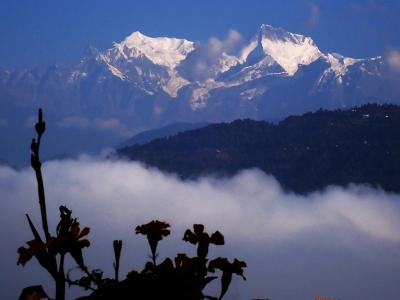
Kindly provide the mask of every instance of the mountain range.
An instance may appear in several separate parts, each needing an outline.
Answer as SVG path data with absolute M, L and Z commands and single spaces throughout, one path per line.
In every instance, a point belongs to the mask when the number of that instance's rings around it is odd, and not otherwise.
M 288 116 L 316 110 L 320 108 L 329 109 L 348 107 L 370 103 L 400 103 L 400 88 L 393 78 L 384 56 L 368 58 L 350 58 L 334 53 L 323 53 L 311 38 L 267 25 L 262 25 L 248 42 L 233 32 L 231 44 L 214 39 L 205 44 L 184 39 L 164 37 L 149 37 L 139 32 L 134 32 L 122 41 L 103 51 L 90 46 L 79 61 L 39 67 L 27 70 L 0 70 L 0 133 L 23 126 L 30 128 L 35 110 L 39 107 L 44 108 L 48 120 L 53 123 L 54 140 L 58 140 L 60 151 L 73 152 L 79 143 L 86 151 L 116 144 L 140 131 L 157 128 L 175 122 L 213 122 L 230 121 L 240 118 L 276 121 Z M 15 135 L 27 137 L 26 129 L 13 130 Z M 6 160 L 14 151 L 10 147 L 5 155 Z M 60 141 L 61 133 L 65 138 Z M 99 135 L 102 139 L 93 139 Z

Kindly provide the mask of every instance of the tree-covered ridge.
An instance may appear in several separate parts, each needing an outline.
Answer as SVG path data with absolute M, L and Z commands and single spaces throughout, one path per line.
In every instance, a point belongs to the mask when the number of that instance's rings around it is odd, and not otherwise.
M 333 184 L 344 185 L 351 183 L 367 183 L 391 191 L 400 192 L 400 107 L 393 105 L 382 105 L 370 104 L 364 106 L 347 110 L 327 111 L 323 110 L 298 116 L 289 117 L 276 125 L 264 121 L 238 120 L 231 123 L 214 124 L 200 129 L 184 132 L 168 138 L 158 139 L 145 145 L 128 147 L 119 150 L 118 153 L 131 159 L 141 161 L 151 166 L 155 166 L 165 171 L 175 173 L 184 178 L 194 178 L 205 174 L 230 175 L 247 168 L 259 168 L 268 173 L 274 175 L 284 187 L 296 192 L 305 193 Z

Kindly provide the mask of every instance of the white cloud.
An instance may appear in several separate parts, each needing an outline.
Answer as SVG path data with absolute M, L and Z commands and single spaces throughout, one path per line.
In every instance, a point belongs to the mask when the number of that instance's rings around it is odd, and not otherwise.
M 310 2 L 309 5 L 309 16 L 307 22 L 308 26 L 312 28 L 316 27 L 319 24 L 321 11 L 319 6 L 313 2 Z
M 153 169 L 144 168 L 141 164 L 119 161 L 99 161 L 88 157 L 77 160 L 53 161 L 44 163 L 44 175 L 51 226 L 56 226 L 57 208 L 61 203 L 67 205 L 84 226 L 92 226 L 91 239 L 93 243 L 87 257 L 93 266 L 101 266 L 110 272 L 112 252 L 111 241 L 116 238 L 124 238 L 124 264 L 131 266 L 143 265 L 147 248 L 145 239 L 133 235 L 134 226 L 153 219 L 167 220 L 172 226 L 173 237 L 160 245 L 160 252 L 169 255 L 178 251 L 194 251 L 192 247 L 183 245 L 180 239 L 185 229 L 198 222 L 205 224 L 208 231 L 219 230 L 226 235 L 227 246 L 213 250 L 212 254 L 243 258 L 249 263 L 246 272 L 249 279 L 246 283 L 235 281 L 227 299 L 248 299 L 256 297 L 267 297 L 284 299 L 305 298 L 309 295 L 334 292 L 344 299 L 353 297 L 371 300 L 399 292 L 397 283 L 391 280 L 394 271 L 400 271 L 400 257 L 397 253 L 400 245 L 400 195 L 391 194 L 361 186 L 351 186 L 347 188 L 334 187 L 305 196 L 284 192 L 274 178 L 256 170 L 245 171 L 230 179 L 203 178 L 195 181 L 184 181 Z M 23 214 L 28 211 L 39 225 L 35 183 L 33 172 L 29 169 L 17 171 L 6 167 L 0 167 L 0 197 L 3 201 L 1 238 L 13 246 L 3 251 L 0 261 L 7 276 L 1 281 L 3 285 L 14 287 L 13 293 L 25 283 L 42 283 L 32 278 L 34 264 L 15 269 L 16 248 L 31 237 Z M 378 272 L 383 280 L 376 282 L 374 272 Z M 287 285 L 292 286 L 293 296 L 288 295 Z M 343 272 L 343 268 L 351 268 L 351 272 Z
M 386 60 L 389 66 L 393 71 L 400 72 L 400 51 L 396 50 L 392 50 L 388 52 L 386 56 Z
M 219 53 L 226 52 L 228 53 L 235 50 L 235 48 L 243 42 L 243 38 L 241 34 L 237 31 L 232 29 L 229 29 L 227 37 L 223 40 L 221 40 L 215 37 L 211 37 L 208 42 L 208 46 L 211 53 Z
M 242 48 L 244 44 L 244 40 L 241 34 L 237 31 L 231 28 L 228 32 L 226 37 L 222 39 L 215 37 L 211 37 L 205 44 L 200 44 L 196 52 L 192 58 L 193 59 L 194 71 L 196 75 L 196 78 L 207 79 L 214 76 L 216 71 L 220 69 L 220 60 L 223 54 L 234 55 L 238 54 Z

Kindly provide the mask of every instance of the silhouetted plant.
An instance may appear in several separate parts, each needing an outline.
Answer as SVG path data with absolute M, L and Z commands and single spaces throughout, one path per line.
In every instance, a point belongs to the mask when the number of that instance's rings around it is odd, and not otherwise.
M 168 228 L 171 226 L 167 223 L 156 220 L 143 225 L 137 226 L 135 230 L 136 234 L 141 234 L 146 235 L 151 249 L 153 265 L 155 266 L 156 264 L 156 260 L 157 252 L 156 254 L 157 246 L 159 241 L 162 240 L 163 236 L 167 236 L 170 234 L 170 230 Z
M 19 256 L 17 264 L 25 265 L 34 256 L 39 263 L 54 279 L 56 286 L 55 300 L 65 300 L 65 284 L 80 286 L 91 293 L 87 296 L 80 297 L 79 300 L 126 299 L 154 300 L 164 299 L 187 300 L 200 300 L 205 299 L 216 300 L 221 299 L 226 294 L 234 274 L 244 277 L 243 270 L 246 266 L 245 262 L 235 259 L 232 264 L 225 258 L 219 257 L 210 261 L 207 257 L 210 244 L 221 245 L 225 243 L 223 235 L 218 231 L 210 235 L 204 231 L 204 224 L 193 224 L 193 230 L 187 229 L 183 236 L 183 240 L 197 246 L 197 256 L 191 257 L 179 252 L 174 259 L 167 258 L 158 265 L 156 261 L 158 244 L 162 239 L 170 234 L 170 224 L 157 220 L 136 227 L 135 232 L 146 236 L 151 250 L 151 261 L 147 262 L 141 271 L 132 270 L 127 274 L 125 279 L 119 281 L 119 271 L 122 248 L 122 240 L 114 240 L 113 245 L 115 262 L 113 264 L 115 273 L 114 278 L 103 278 L 103 272 L 99 269 L 89 270 L 84 261 L 82 249 L 90 246 L 90 242 L 85 237 L 89 234 L 90 230 L 87 226 L 81 230 L 80 225 L 76 218 L 72 218 L 72 211 L 65 206 L 59 206 L 60 220 L 55 231 L 55 235 L 51 235 L 48 227 L 45 195 L 39 154 L 41 138 L 45 130 L 42 111 L 39 110 L 38 122 L 35 127 L 37 134 L 37 139 L 33 139 L 31 146 L 31 165 L 35 172 L 38 185 L 38 194 L 44 239 L 39 233 L 28 214 L 26 216 L 34 238 L 26 243 L 28 247 L 22 247 L 18 249 Z M 24 288 L 19 300 L 31 300 L 50 299 L 41 285 Z M 215 297 L 203 294 L 203 289 L 218 276 L 209 276 L 217 269 L 222 270 L 220 297 Z M 67 254 L 71 256 L 84 275 L 78 279 L 70 279 L 69 272 L 64 271 L 64 261 Z
M 122 248 L 122 240 L 115 240 L 113 241 L 113 245 L 115 260 L 114 266 L 115 272 L 115 280 L 118 281 L 119 281 L 119 267 L 120 259 Z
M 244 281 L 246 279 L 243 274 L 243 268 L 247 266 L 244 261 L 240 261 L 235 258 L 233 263 L 231 263 L 225 258 L 218 257 L 210 262 L 208 267 L 210 272 L 214 272 L 216 268 L 222 271 L 221 284 L 221 293 L 219 299 L 223 297 L 227 291 L 232 279 L 232 274 L 236 274 L 243 277 Z
M 39 108 L 38 121 L 35 126 L 37 137 L 32 140 L 31 147 L 31 165 L 35 172 L 37 181 L 40 211 L 44 238 L 42 238 L 28 214 L 26 214 L 29 226 L 32 232 L 34 239 L 27 242 L 28 248 L 22 246 L 18 250 L 19 256 L 17 264 L 25 265 L 34 256 L 39 263 L 52 277 L 56 284 L 56 300 L 65 300 L 65 285 L 68 280 L 65 275 L 64 266 L 65 255 L 69 253 L 81 269 L 86 271 L 81 249 L 90 245 L 89 241 L 80 239 L 89 233 L 89 228 L 85 228 L 81 231 L 77 219 L 71 218 L 72 212 L 64 206 L 60 206 L 60 221 L 57 226 L 55 236 L 51 235 L 48 226 L 46 204 L 43 180 L 41 169 L 40 152 L 41 139 L 46 127 L 43 118 L 42 110 Z M 45 297 L 46 294 L 41 286 L 34 286 L 24 289 L 20 299 L 39 299 Z
M 199 258 L 205 259 L 208 253 L 209 246 L 210 244 L 221 245 L 225 244 L 223 235 L 218 231 L 217 231 L 210 236 L 204 230 L 204 225 L 200 224 L 193 224 L 194 232 L 189 229 L 187 229 L 184 235 L 183 240 L 189 242 L 193 244 L 198 244 L 197 254 Z

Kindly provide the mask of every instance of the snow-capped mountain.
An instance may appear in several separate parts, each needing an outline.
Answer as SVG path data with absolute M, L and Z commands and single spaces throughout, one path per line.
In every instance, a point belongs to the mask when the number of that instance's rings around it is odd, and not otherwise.
M 212 96 L 214 90 L 239 88 L 240 92 L 228 96 L 235 98 L 242 95 L 242 100 L 249 100 L 262 97 L 262 103 L 257 104 L 254 108 L 256 112 L 252 117 L 266 117 L 273 118 L 276 113 L 280 117 L 290 113 L 299 113 L 320 108 L 336 108 L 341 106 L 361 104 L 370 101 L 398 101 L 398 92 L 393 93 L 390 98 L 378 93 L 365 93 L 365 89 L 357 81 L 362 80 L 376 80 L 374 87 L 385 85 L 383 76 L 385 72 L 384 59 L 380 57 L 361 59 L 350 58 L 334 53 L 322 53 L 312 39 L 299 34 L 290 33 L 280 28 L 275 28 L 269 25 L 262 25 L 255 36 L 245 45 L 237 56 L 228 55 L 223 52 L 220 60 L 225 67 L 215 76 L 199 83 L 193 89 L 191 97 L 191 109 L 196 110 L 206 109 L 214 100 Z M 338 96 L 338 92 L 351 87 L 359 90 L 356 94 L 348 92 Z M 266 116 L 259 108 L 267 106 L 270 111 Z M 276 112 L 279 105 L 287 111 Z M 291 99 L 296 105 L 286 102 L 290 94 Z M 326 93 L 330 93 L 329 98 L 322 100 L 319 96 L 327 97 Z M 389 87 L 388 92 L 392 93 L 393 88 Z M 314 101 L 313 105 L 309 106 L 310 100 Z M 299 101 L 304 101 L 302 109 Z M 297 82 L 298 87 L 291 86 Z M 271 90 L 265 96 L 266 90 Z M 353 98 L 348 101 L 343 98 Z M 256 87 L 246 88 L 252 85 Z
M 28 123 L 35 108 L 41 105 L 59 129 L 72 129 L 88 130 L 117 135 L 119 139 L 135 132 L 179 121 L 192 122 L 206 122 L 227 121 L 239 118 L 248 118 L 276 120 L 291 114 L 298 114 L 323 108 L 330 109 L 363 104 L 369 102 L 385 102 L 400 103 L 400 89 L 389 70 L 383 57 L 356 59 L 333 53 L 323 53 L 311 38 L 267 25 L 262 25 L 253 37 L 246 41 L 241 40 L 234 50 L 221 48 L 217 51 L 205 43 L 196 43 L 184 39 L 164 37 L 149 37 L 137 31 L 103 52 L 90 47 L 80 60 L 74 63 L 56 65 L 48 67 L 38 67 L 32 70 L 0 71 L 0 131 L 17 119 L 19 124 Z
M 172 97 L 176 97 L 178 90 L 189 83 L 188 81 L 178 75 L 175 69 L 188 54 L 194 50 L 194 43 L 184 39 L 162 37 L 154 38 L 148 37 L 137 31 L 125 38 L 121 43 L 115 43 L 113 47 L 104 53 L 98 55 L 108 66 L 111 73 L 122 80 L 130 80 L 135 79 L 139 81 L 147 80 L 151 83 L 148 91 L 143 84 L 143 89 L 151 94 L 157 91 L 157 87 L 154 91 L 151 86 L 161 87 L 166 93 Z M 159 76 L 158 72 L 153 71 L 143 67 L 144 60 L 153 65 L 162 67 L 167 72 L 168 76 Z M 137 76 L 143 80 L 138 80 Z
M 287 32 L 279 28 L 274 28 L 268 25 L 262 25 L 257 38 L 257 45 L 255 38 L 246 49 L 246 53 L 251 53 L 260 43 L 264 53 L 271 58 L 284 69 L 287 75 L 293 75 L 297 72 L 299 65 L 307 65 L 313 62 L 321 56 L 322 54 L 311 38 L 300 35 Z

